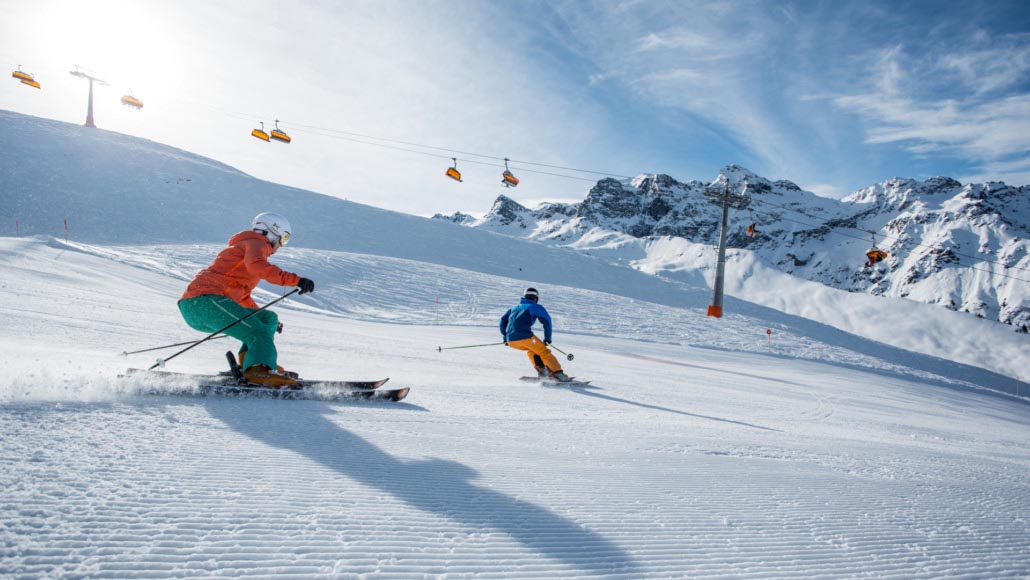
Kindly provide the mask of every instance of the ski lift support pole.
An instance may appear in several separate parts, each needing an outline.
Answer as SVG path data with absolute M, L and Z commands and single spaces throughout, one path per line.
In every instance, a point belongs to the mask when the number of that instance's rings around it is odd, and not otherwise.
M 76 76 L 81 78 L 85 78 L 89 80 L 89 88 L 87 114 L 86 121 L 84 127 L 95 128 L 93 112 L 93 90 L 94 82 L 104 86 L 109 86 L 109 83 L 95 76 L 80 71 L 77 64 L 74 71 L 69 71 L 72 76 Z
M 732 195 L 729 190 L 729 181 L 727 177 L 721 194 L 707 194 L 715 200 L 720 201 L 722 208 L 717 267 L 713 290 L 712 304 L 707 308 L 707 316 L 721 318 L 723 311 L 723 306 L 726 245 L 728 222 L 728 212 L 732 201 L 735 208 L 746 205 L 748 200 L 744 195 Z

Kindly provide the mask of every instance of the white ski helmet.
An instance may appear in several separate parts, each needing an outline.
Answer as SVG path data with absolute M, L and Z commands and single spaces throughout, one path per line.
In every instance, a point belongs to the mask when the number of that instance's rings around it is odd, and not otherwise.
M 254 217 L 252 221 L 252 229 L 257 232 L 264 234 L 271 243 L 278 241 L 284 246 L 288 243 L 291 235 L 291 227 L 288 221 L 280 215 L 274 213 L 266 212 Z

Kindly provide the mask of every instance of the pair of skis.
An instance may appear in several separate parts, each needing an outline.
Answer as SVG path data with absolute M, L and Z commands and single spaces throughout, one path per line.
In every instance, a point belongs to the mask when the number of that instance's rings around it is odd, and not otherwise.
M 590 385 L 590 381 L 578 380 L 571 376 L 569 381 L 560 381 L 551 377 L 529 376 L 521 376 L 520 380 L 528 382 L 533 382 L 538 383 L 544 386 L 555 387 L 585 387 Z
M 309 398 L 313 395 L 323 398 L 334 400 L 356 398 L 385 400 L 394 402 L 403 400 L 410 391 L 409 387 L 381 389 L 389 378 L 370 381 L 341 381 L 296 379 L 298 385 L 291 387 L 273 388 L 247 383 L 231 351 L 225 354 L 231 369 L 214 375 L 204 375 L 163 371 L 149 371 L 141 369 L 128 369 L 126 375 L 148 374 L 160 376 L 190 379 L 198 382 L 198 389 L 201 394 L 210 395 L 248 396 L 282 399 L 296 399 Z

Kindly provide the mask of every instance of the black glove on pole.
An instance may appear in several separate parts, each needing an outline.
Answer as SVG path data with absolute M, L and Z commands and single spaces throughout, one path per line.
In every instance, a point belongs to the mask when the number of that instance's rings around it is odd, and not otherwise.
M 315 287 L 315 283 L 311 280 L 307 278 L 301 277 L 297 285 L 300 290 L 301 295 L 314 291 Z

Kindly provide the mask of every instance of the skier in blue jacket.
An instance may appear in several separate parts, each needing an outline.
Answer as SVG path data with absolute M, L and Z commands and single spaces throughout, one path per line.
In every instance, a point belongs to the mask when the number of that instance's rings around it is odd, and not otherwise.
M 512 348 L 525 351 L 538 374 L 542 378 L 551 378 L 563 382 L 571 381 L 571 377 L 564 373 L 559 362 L 547 346 L 552 342 L 552 320 L 545 308 L 538 303 L 540 293 L 532 287 L 526 289 L 520 303 L 506 312 L 501 318 L 499 324 L 501 334 L 506 345 Z M 540 341 L 533 333 L 532 327 L 538 319 L 544 328 L 544 340 Z

